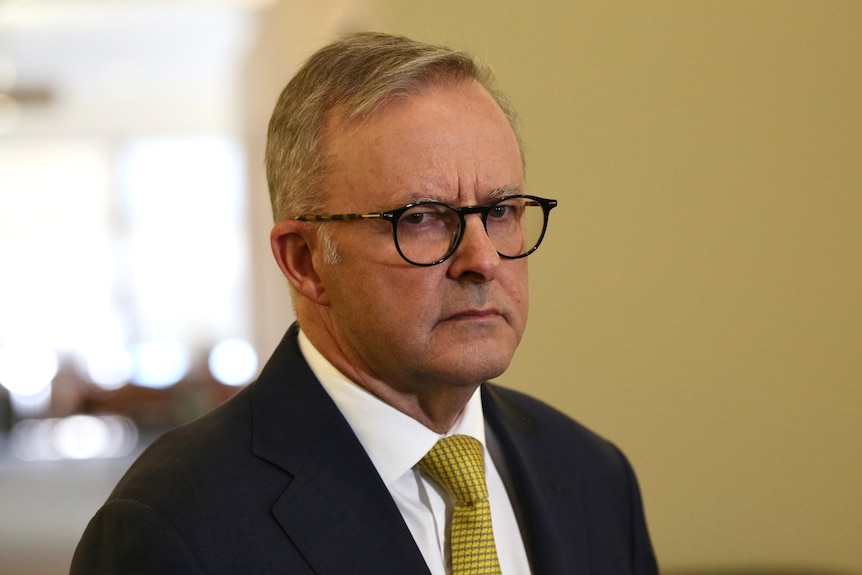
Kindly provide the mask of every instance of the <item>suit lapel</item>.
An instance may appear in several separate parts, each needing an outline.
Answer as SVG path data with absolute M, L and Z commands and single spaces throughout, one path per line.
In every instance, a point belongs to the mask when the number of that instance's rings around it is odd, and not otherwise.
M 555 454 L 539 447 L 539 440 L 545 432 L 532 414 L 513 402 L 495 386 L 486 383 L 482 387 L 483 408 L 486 420 L 499 444 L 511 482 L 507 486 L 516 509 L 530 560 L 533 573 L 588 573 L 588 554 L 583 516 L 583 494 L 571 477 L 558 476 L 554 460 Z
M 296 337 L 298 330 L 294 324 L 264 370 L 254 390 L 253 409 L 253 449 L 255 454 L 285 470 L 290 477 L 285 490 L 271 510 L 287 536 L 316 572 L 321 575 L 344 573 L 345 565 L 350 565 L 351 574 L 428 573 L 427 567 L 395 503 L 354 433 L 310 370 L 299 351 Z

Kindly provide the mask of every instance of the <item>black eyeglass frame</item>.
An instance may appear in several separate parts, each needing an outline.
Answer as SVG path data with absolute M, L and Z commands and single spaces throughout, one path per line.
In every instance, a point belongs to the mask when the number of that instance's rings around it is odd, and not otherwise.
M 367 213 L 332 214 L 301 214 L 292 219 L 305 222 L 318 222 L 347 221 L 373 219 L 385 219 L 392 224 L 394 242 L 399 255 L 410 264 L 422 267 L 427 267 L 437 265 L 447 260 L 455 253 L 463 238 L 466 228 L 465 216 L 471 214 L 481 214 L 482 223 L 487 235 L 487 219 L 490 212 L 497 206 L 503 202 L 514 199 L 521 198 L 534 202 L 542 208 L 544 217 L 542 230 L 535 245 L 525 253 L 515 256 L 510 256 L 497 252 L 500 257 L 507 259 L 519 259 L 527 256 L 536 251 L 541 244 L 547 229 L 549 218 L 549 212 L 558 205 L 557 200 L 538 197 L 530 195 L 519 194 L 501 197 L 489 204 L 458 207 L 451 206 L 443 202 L 433 201 L 422 201 L 409 204 L 399 208 L 383 212 Z M 402 215 L 409 210 L 421 205 L 438 205 L 449 209 L 458 215 L 460 222 L 459 232 L 446 254 L 439 260 L 429 263 L 420 263 L 410 260 L 402 251 L 398 241 L 397 232 L 397 225 Z

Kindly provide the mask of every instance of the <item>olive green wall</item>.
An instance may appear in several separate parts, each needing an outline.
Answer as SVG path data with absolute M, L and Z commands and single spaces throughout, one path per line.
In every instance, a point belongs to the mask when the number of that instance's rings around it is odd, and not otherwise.
M 530 192 L 560 200 L 545 246 L 532 259 L 532 314 L 527 336 L 504 382 L 546 399 L 619 444 L 633 460 L 640 476 L 654 542 L 664 567 L 731 565 L 816 566 L 862 572 L 862 259 L 862 2 L 620 1 L 556 2 L 375 0 L 370 9 L 379 29 L 469 49 L 486 57 L 523 115 Z

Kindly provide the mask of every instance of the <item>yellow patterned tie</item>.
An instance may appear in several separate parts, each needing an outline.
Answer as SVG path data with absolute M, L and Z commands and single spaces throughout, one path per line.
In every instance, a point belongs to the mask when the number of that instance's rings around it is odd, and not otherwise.
M 483 446 L 477 439 L 463 435 L 454 435 L 440 440 L 419 463 L 419 467 L 440 483 L 455 500 L 450 537 L 452 575 L 488 575 L 501 574 L 494 540 L 490 509 L 484 471 Z

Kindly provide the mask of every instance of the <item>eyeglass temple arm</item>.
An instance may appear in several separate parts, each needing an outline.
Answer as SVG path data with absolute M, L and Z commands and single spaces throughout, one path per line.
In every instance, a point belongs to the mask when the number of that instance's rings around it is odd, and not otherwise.
M 293 219 L 300 221 L 311 222 L 339 221 L 350 220 L 356 220 L 382 218 L 386 216 L 382 213 L 354 213 L 352 214 L 335 214 L 331 215 L 323 214 L 300 214 Z

